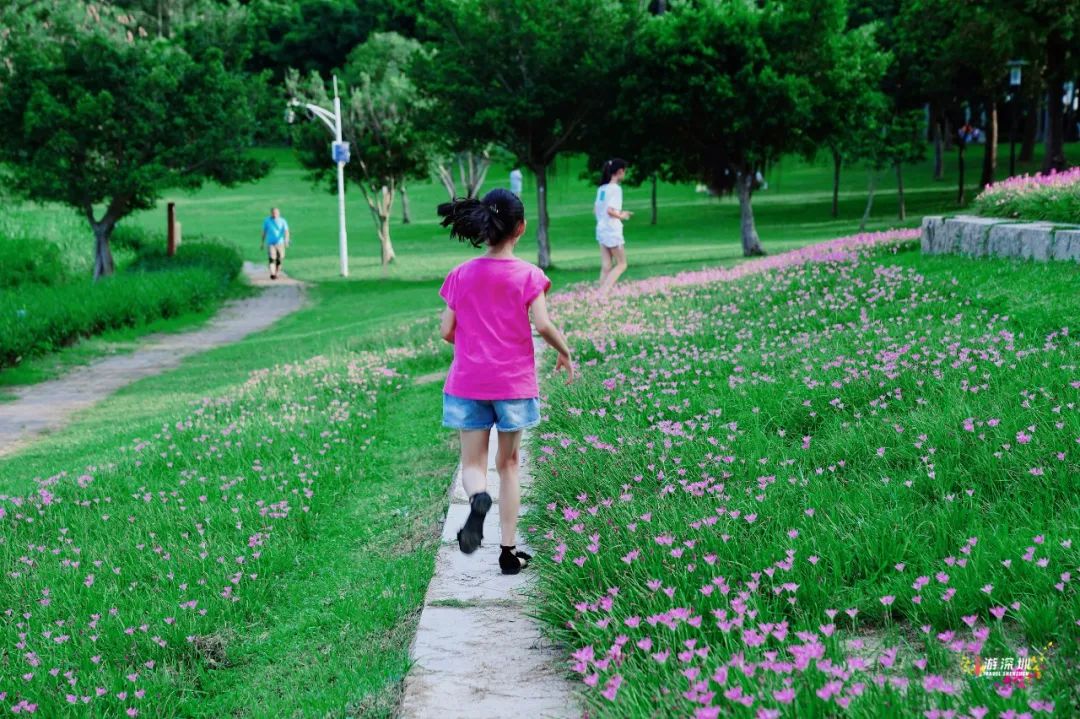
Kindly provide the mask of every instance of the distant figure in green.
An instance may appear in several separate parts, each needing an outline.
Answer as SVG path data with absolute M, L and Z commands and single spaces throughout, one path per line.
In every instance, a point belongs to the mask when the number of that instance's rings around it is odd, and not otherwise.
M 272 280 L 276 279 L 281 270 L 282 263 L 285 255 L 285 248 L 289 245 L 291 236 L 287 221 L 280 214 L 279 208 L 272 206 L 270 216 L 264 220 L 262 231 L 261 248 L 265 247 L 268 252 L 269 273 Z

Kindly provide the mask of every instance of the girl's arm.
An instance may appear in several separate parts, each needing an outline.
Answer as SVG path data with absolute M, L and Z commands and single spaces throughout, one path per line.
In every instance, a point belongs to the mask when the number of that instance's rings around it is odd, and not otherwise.
M 567 371 L 567 382 L 571 381 L 576 377 L 570 355 L 570 350 L 560 330 L 554 324 L 549 317 L 546 306 L 546 294 L 540 293 L 530 306 L 532 322 L 537 331 L 546 342 L 558 352 L 558 358 L 556 366 L 556 370 L 564 367 Z
M 453 344 L 455 335 L 456 325 L 456 314 L 450 307 L 446 307 L 442 313 L 440 331 L 442 338 L 447 342 Z
M 632 214 L 631 212 L 618 210 L 610 207 L 606 210 L 608 215 L 617 219 L 624 220 L 628 219 Z

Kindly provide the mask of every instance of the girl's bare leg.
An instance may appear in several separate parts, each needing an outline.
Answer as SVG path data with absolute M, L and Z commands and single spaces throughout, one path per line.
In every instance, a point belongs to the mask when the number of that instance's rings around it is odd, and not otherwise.
M 501 535 L 501 545 L 513 547 L 516 543 L 516 533 L 520 500 L 519 476 L 521 431 L 498 433 L 498 449 L 496 459 L 496 465 L 500 479 L 500 489 L 499 504 Z
M 487 490 L 488 449 L 490 430 L 461 430 L 460 435 L 461 445 L 462 481 L 466 494 L 470 499 L 474 494 Z
M 605 297 L 621 275 L 627 268 L 627 263 L 625 250 L 625 246 L 614 247 L 609 249 L 614 263 L 600 287 L 599 290 L 601 296 Z
M 601 264 L 601 268 L 599 282 L 599 286 L 603 286 L 604 283 L 612 267 L 612 261 L 610 249 L 600 244 Z

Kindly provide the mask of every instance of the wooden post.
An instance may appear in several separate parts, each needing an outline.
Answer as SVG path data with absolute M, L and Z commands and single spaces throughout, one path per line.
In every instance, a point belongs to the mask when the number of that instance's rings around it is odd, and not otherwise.
M 171 257 L 175 255 L 177 242 L 176 234 L 175 205 L 174 201 L 167 203 L 167 256 Z

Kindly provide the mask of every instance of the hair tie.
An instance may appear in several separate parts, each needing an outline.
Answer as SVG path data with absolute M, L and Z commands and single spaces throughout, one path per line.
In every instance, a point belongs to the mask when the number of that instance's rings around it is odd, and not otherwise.
M 495 214 L 498 214 L 498 208 L 496 204 L 493 203 L 488 206 L 491 212 Z

